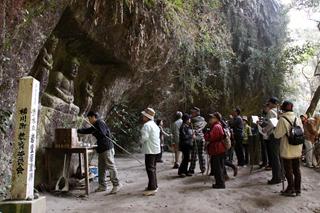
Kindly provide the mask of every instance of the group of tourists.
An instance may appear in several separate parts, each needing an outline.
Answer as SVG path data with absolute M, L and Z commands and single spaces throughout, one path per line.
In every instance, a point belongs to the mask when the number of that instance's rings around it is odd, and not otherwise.
M 285 100 L 281 105 L 277 98 L 271 97 L 263 107 L 263 116 L 242 116 L 240 108 L 235 108 L 226 120 L 218 111 L 208 115 L 207 121 L 201 115 L 200 108 L 194 107 L 187 113 L 177 112 L 175 121 L 171 126 L 171 135 L 164 130 L 163 120 L 154 121 L 156 112 L 150 107 L 141 112 L 143 125 L 141 131 L 141 141 L 145 158 L 145 165 L 148 178 L 148 184 L 143 194 L 147 196 L 154 195 L 158 192 L 157 174 L 156 170 L 157 164 L 163 162 L 162 157 L 165 138 L 171 136 L 171 143 L 175 157 L 173 169 L 178 169 L 178 175 L 182 178 L 195 175 L 196 162 L 199 162 L 200 173 L 214 176 L 215 183 L 211 186 L 216 189 L 222 189 L 226 187 L 225 181 L 229 179 L 226 167 L 233 168 L 233 175 L 237 177 L 238 169 L 250 165 L 257 165 L 261 168 L 272 171 L 272 177 L 267 184 L 278 184 L 286 180 L 288 187 L 280 192 L 285 196 L 299 196 L 301 192 L 301 179 L 300 164 L 304 146 L 305 150 L 306 167 L 318 167 L 318 162 L 313 150 L 318 139 L 320 122 L 320 114 L 310 118 L 304 115 L 297 119 L 293 111 L 293 103 Z M 106 124 L 98 117 L 97 113 L 89 112 L 88 117 L 93 127 L 78 130 L 78 133 L 87 134 L 92 134 L 97 138 L 98 150 L 99 186 L 98 191 L 106 191 L 106 185 L 105 173 L 108 169 L 113 187 L 110 193 L 115 195 L 121 187 L 118 178 L 116 167 L 114 161 L 114 148 L 109 139 L 110 131 Z M 234 152 L 237 160 L 237 165 L 234 165 Z M 182 152 L 182 160 L 180 156 Z

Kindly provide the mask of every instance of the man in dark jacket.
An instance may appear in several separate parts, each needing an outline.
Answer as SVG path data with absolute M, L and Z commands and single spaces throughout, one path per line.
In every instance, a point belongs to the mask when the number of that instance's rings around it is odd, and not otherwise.
M 266 138 L 265 142 L 267 147 L 269 151 L 269 160 L 271 165 L 272 173 L 272 179 L 268 180 L 268 184 L 272 185 L 281 183 L 282 178 L 283 180 L 283 175 L 281 170 L 280 151 L 280 141 L 274 137 L 274 133 L 275 127 L 271 119 L 277 119 L 278 117 L 278 108 L 279 100 L 275 97 L 271 97 L 268 101 L 268 108 L 269 108 L 266 115 L 266 125 L 263 129 L 264 134 L 265 132 Z
M 241 110 L 238 108 L 236 108 L 232 113 L 232 119 L 230 122 L 230 127 L 232 128 L 234 136 L 235 144 L 235 150 L 238 162 L 238 166 L 243 166 L 245 165 L 243 147 L 243 121 L 240 115 L 241 114 Z
M 190 115 L 186 114 L 182 116 L 182 120 L 183 122 L 180 128 L 179 132 L 179 148 L 183 155 L 182 161 L 178 171 L 178 175 L 181 177 L 189 176 L 193 176 L 188 172 L 188 166 L 190 159 L 190 155 L 192 148 L 193 144 L 193 140 L 195 136 L 192 129 Z
M 104 121 L 98 118 L 98 114 L 94 112 L 90 111 L 87 115 L 88 119 L 92 126 L 88 128 L 78 129 L 77 133 L 84 134 L 92 134 L 97 140 L 97 144 L 98 162 L 99 188 L 96 190 L 97 192 L 106 191 L 107 184 L 106 179 L 106 171 L 109 170 L 110 175 L 110 179 L 113 185 L 113 189 L 111 190 L 110 194 L 116 194 L 119 190 L 121 186 L 119 182 L 118 177 L 117 169 L 115 164 L 114 155 L 115 153 L 113 144 L 110 140 L 111 135 L 110 134 L 110 130 Z

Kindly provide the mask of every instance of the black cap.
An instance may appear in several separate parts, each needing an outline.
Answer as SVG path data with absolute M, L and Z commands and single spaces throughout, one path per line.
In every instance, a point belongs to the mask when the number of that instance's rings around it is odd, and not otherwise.
M 241 109 L 238 107 L 237 106 L 234 110 L 234 112 L 236 112 L 239 116 L 241 113 Z
M 191 110 L 191 112 L 200 112 L 200 109 L 197 107 L 193 107 Z
M 293 103 L 289 101 L 284 101 L 281 106 L 281 110 L 282 110 L 286 112 L 287 112 L 293 111 Z
M 216 112 L 208 115 L 210 116 L 208 117 L 213 118 L 217 118 L 220 122 L 222 119 L 222 115 L 218 112 Z
M 99 116 L 99 114 L 97 112 L 91 111 L 89 113 L 88 111 L 87 117 L 94 117 L 98 118 Z
M 182 119 L 184 123 L 188 121 L 190 118 L 190 116 L 189 115 L 185 113 L 182 117 Z
M 268 103 L 277 104 L 279 103 L 279 99 L 276 97 L 271 97 L 268 101 Z

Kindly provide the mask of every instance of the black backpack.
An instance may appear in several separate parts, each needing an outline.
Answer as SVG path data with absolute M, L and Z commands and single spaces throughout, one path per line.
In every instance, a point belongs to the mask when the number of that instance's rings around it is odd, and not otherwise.
M 293 125 L 292 123 L 288 118 L 284 117 L 282 117 L 290 123 L 291 127 L 290 131 L 285 135 L 288 137 L 288 141 L 290 145 L 299 145 L 303 144 L 305 139 L 304 137 L 304 133 L 301 127 L 296 124 L 297 118 L 295 118 Z

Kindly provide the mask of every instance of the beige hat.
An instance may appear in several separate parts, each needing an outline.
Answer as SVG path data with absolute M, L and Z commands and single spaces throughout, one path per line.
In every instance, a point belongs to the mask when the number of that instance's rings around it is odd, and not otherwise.
M 242 118 L 243 120 L 248 122 L 248 117 L 246 116 L 242 116 Z
M 154 109 L 150 108 L 148 108 L 141 112 L 142 115 L 152 120 L 154 120 L 155 113 Z

